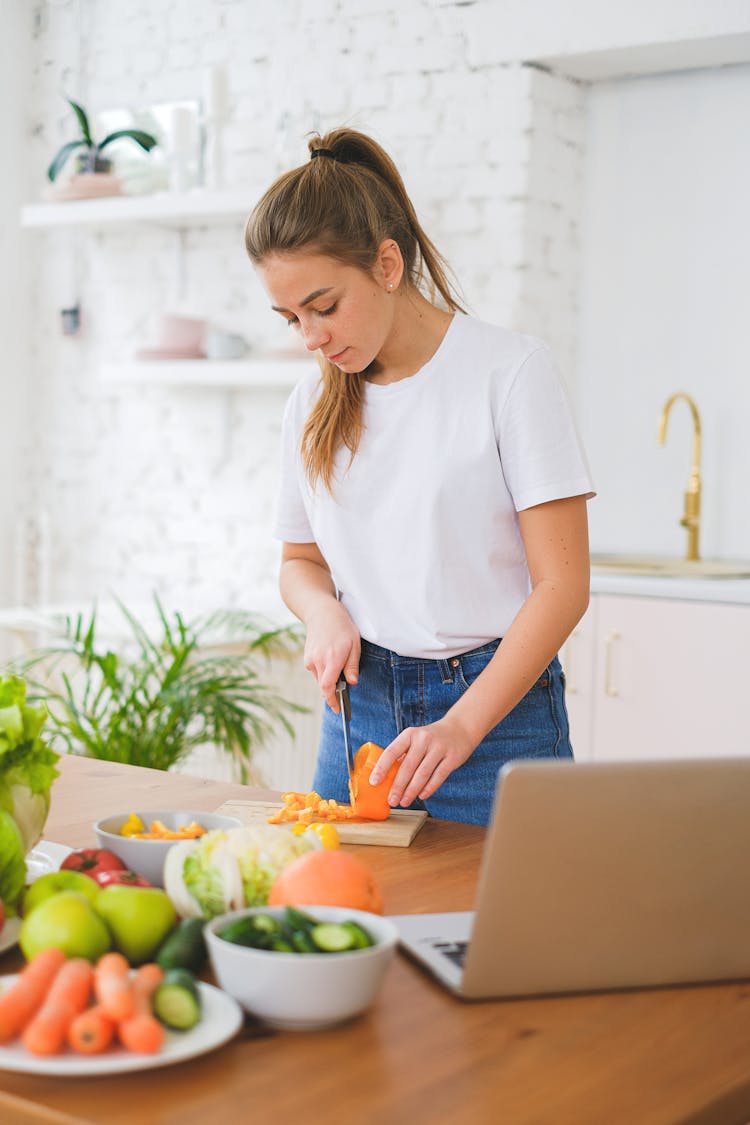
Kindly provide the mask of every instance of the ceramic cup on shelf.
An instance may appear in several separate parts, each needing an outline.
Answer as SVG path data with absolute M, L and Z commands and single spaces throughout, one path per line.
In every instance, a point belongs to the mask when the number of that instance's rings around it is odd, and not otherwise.
M 169 314 L 164 314 L 160 321 L 157 346 L 141 349 L 136 354 L 137 359 L 150 360 L 204 359 L 206 355 L 205 342 L 207 331 L 207 324 L 205 320 Z
M 244 337 L 238 334 L 216 330 L 212 330 L 207 333 L 205 341 L 205 349 L 207 358 L 217 360 L 229 360 L 242 358 L 249 350 L 249 346 Z

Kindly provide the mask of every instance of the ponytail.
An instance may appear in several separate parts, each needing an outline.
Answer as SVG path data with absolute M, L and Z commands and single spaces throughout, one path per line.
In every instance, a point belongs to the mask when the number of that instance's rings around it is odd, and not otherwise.
M 371 274 L 381 242 L 390 238 L 398 244 L 405 265 L 404 285 L 417 289 L 434 302 L 440 298 L 449 311 L 462 311 L 448 277 L 449 267 L 422 228 L 396 165 L 379 144 L 360 132 L 343 128 L 309 139 L 310 161 L 276 179 L 254 208 L 245 227 L 245 246 L 252 263 L 261 264 L 270 254 L 310 250 Z M 354 457 L 362 434 L 363 381 L 344 373 L 320 356 L 322 390 L 304 426 L 301 445 L 302 458 L 311 486 L 320 478 L 327 489 L 332 489 L 335 454 L 343 444 Z

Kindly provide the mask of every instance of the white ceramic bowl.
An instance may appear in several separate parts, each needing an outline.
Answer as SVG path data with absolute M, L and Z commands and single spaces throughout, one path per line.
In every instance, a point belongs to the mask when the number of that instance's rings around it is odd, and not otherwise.
M 300 909 L 321 922 L 355 921 L 369 933 L 376 944 L 367 948 L 338 953 L 284 953 L 233 944 L 218 937 L 216 932 L 232 920 L 252 914 L 269 914 L 283 917 L 284 907 L 254 907 L 221 915 L 208 922 L 204 930 L 212 969 L 221 988 L 238 1001 L 245 1011 L 273 1026 L 289 1030 L 309 1030 L 325 1028 L 352 1018 L 367 1009 L 374 1001 L 395 951 L 398 935 L 394 924 L 380 915 L 339 907 L 307 905 Z
M 98 845 L 114 853 L 133 871 L 140 873 L 155 886 L 163 886 L 163 875 L 164 863 L 168 850 L 179 841 L 163 840 L 147 840 L 129 836 L 122 836 L 120 830 L 132 812 L 128 812 L 109 816 L 96 822 L 94 829 Z M 218 829 L 226 830 L 242 826 L 242 822 L 237 818 L 202 811 L 132 810 L 142 821 L 147 829 L 154 820 L 161 820 L 168 829 L 175 830 L 196 821 L 207 830 Z

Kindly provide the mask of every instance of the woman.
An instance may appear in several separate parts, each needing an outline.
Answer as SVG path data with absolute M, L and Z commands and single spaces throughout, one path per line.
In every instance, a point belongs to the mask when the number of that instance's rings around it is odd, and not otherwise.
M 594 493 L 549 350 L 538 340 L 486 324 L 464 314 L 448 281 L 445 263 L 422 229 L 395 165 L 379 145 L 362 133 L 340 128 L 310 142 L 310 161 L 280 177 L 263 196 L 247 221 L 246 247 L 273 307 L 318 355 L 320 370 L 298 384 L 288 402 L 283 423 L 283 464 L 276 533 L 282 541 L 281 597 L 306 627 L 305 666 L 315 675 L 326 703 L 313 787 L 324 796 L 347 801 L 346 763 L 335 686 L 342 672 L 350 686 L 353 746 L 372 740 L 385 748 L 371 779 L 376 784 L 395 760 L 401 762 L 389 796 L 391 806 L 423 807 L 439 818 L 488 824 L 499 767 L 515 758 L 571 756 L 558 649 L 587 608 L 589 584 L 586 498 Z

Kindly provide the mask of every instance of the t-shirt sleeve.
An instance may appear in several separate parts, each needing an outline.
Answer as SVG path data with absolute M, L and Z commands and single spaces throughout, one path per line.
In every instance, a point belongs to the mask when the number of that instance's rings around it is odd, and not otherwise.
M 497 415 L 496 431 L 503 472 L 517 511 L 557 499 L 581 495 L 591 497 L 595 494 L 589 469 L 564 386 L 548 347 L 540 345 L 527 356 L 518 369 Z
M 306 543 L 314 541 L 301 487 L 301 476 L 299 447 L 301 432 L 299 393 L 294 392 L 287 401 L 282 423 L 279 483 L 277 494 L 273 532 L 274 537 L 285 542 Z

